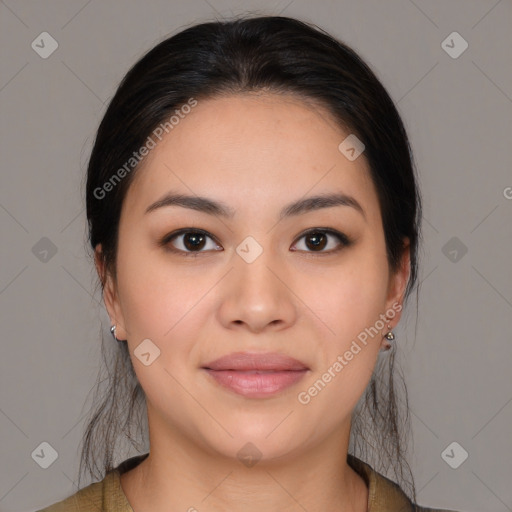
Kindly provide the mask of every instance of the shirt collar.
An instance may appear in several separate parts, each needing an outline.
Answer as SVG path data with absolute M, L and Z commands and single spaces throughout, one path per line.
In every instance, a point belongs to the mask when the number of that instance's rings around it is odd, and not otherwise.
M 396 483 L 375 471 L 370 465 L 352 455 L 348 454 L 347 459 L 348 464 L 362 477 L 368 488 L 368 512 L 408 512 L 413 510 L 412 503 Z M 149 453 L 127 459 L 106 475 L 104 483 L 103 502 L 104 510 L 113 510 L 125 512 L 134 512 L 122 490 L 119 475 L 133 468 L 143 461 Z

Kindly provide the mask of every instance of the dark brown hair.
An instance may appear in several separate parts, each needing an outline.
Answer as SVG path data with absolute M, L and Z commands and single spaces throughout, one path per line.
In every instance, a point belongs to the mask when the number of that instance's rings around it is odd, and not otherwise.
M 365 62 L 349 47 L 317 27 L 288 17 L 263 16 L 259 17 L 240 17 L 227 21 L 210 22 L 194 25 L 159 43 L 138 61 L 125 76 L 111 101 L 98 129 L 87 172 L 86 200 L 90 247 L 94 250 L 101 243 L 104 267 L 115 278 L 118 231 L 121 208 L 128 189 L 139 166 L 122 173 L 122 179 L 112 182 L 113 177 L 145 142 L 153 130 L 189 101 L 264 90 L 295 95 L 323 106 L 345 131 L 355 134 L 365 145 L 364 156 L 367 160 L 380 205 L 389 264 L 392 271 L 398 270 L 405 237 L 410 241 L 411 271 L 406 293 L 407 298 L 417 281 L 418 249 L 420 234 L 421 204 L 409 141 L 397 109 L 383 86 Z M 127 440 L 140 452 L 148 449 L 144 410 L 145 396 L 132 367 L 126 344 L 115 344 L 109 336 L 107 341 L 115 355 L 108 357 L 104 342 L 102 348 L 107 375 L 99 379 L 95 397 L 96 408 L 92 412 L 83 441 L 80 475 L 87 469 L 93 478 L 101 478 L 117 464 L 115 458 L 119 442 Z M 395 479 L 415 502 L 414 480 L 405 457 L 409 422 L 406 389 L 400 374 L 394 369 L 395 353 L 394 347 L 378 363 L 371 380 L 354 413 L 349 452 L 372 465 L 375 469 Z M 106 191 L 104 185 L 107 181 L 114 184 Z

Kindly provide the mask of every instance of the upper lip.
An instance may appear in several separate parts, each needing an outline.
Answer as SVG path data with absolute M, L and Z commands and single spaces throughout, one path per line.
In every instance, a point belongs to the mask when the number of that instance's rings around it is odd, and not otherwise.
M 309 369 L 305 364 L 298 360 L 284 354 L 276 353 L 260 353 L 236 352 L 221 357 L 204 365 L 203 368 L 214 370 L 224 370 L 245 371 L 256 370 L 279 371 L 296 371 Z

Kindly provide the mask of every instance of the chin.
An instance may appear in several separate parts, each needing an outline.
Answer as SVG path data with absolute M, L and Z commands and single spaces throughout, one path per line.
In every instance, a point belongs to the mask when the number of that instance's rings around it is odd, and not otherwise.
M 287 457 L 291 457 L 303 448 L 306 441 L 285 429 L 279 432 L 279 427 L 275 429 L 282 417 L 278 422 L 274 422 L 272 427 L 259 428 L 249 424 L 240 425 L 235 429 L 228 429 L 232 436 L 220 434 L 217 439 L 205 438 L 204 440 L 214 452 L 227 459 L 236 459 L 249 468 L 257 462 L 281 462 Z

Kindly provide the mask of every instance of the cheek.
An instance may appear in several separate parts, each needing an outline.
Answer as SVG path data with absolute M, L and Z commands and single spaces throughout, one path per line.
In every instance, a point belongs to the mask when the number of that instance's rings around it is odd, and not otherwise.
M 178 332 L 194 327 L 196 323 L 190 321 L 194 315 L 195 307 L 211 285 L 210 280 L 185 272 L 178 266 L 170 264 L 158 251 L 143 250 L 134 245 L 122 247 L 124 252 L 119 251 L 118 271 L 121 302 L 122 309 L 127 329 L 134 345 L 142 339 L 150 338 L 161 348 L 169 344 L 169 340 L 175 338 Z
M 346 414 L 354 407 L 366 387 L 374 369 L 381 345 L 382 320 L 378 317 L 384 312 L 387 292 L 388 268 L 384 252 L 361 246 L 359 250 L 352 253 L 343 264 L 323 276 L 317 275 L 317 287 L 304 287 L 303 296 L 313 304 L 312 308 L 329 328 L 321 338 L 321 363 L 309 384 L 321 390 L 322 397 L 315 401 L 317 407 L 327 407 L 330 402 L 339 404 L 339 414 Z
M 211 279 L 195 280 L 193 276 L 184 273 L 177 267 L 166 263 L 161 257 L 155 258 L 147 251 L 143 254 L 135 248 L 126 248 L 118 264 L 121 304 L 128 334 L 128 344 L 135 372 L 148 400 L 161 410 L 168 408 L 168 403 L 180 403 L 185 407 L 193 407 L 186 392 L 176 383 L 187 381 L 189 369 L 200 359 L 195 341 L 201 338 L 201 330 L 205 328 L 205 318 L 199 319 L 198 315 L 202 315 L 207 302 L 200 300 L 211 286 Z M 137 347 L 148 338 L 158 349 L 149 344 L 150 350 L 160 351 L 158 357 L 147 366 L 137 359 Z M 174 422 L 178 423 L 180 418 L 173 418 Z M 191 416 L 194 411 L 187 411 Z M 185 408 L 182 412 L 187 416 Z
M 318 341 L 321 361 L 309 382 L 300 390 L 304 393 L 299 400 L 300 404 L 308 403 L 307 410 L 313 414 L 323 415 L 325 411 L 335 409 L 326 421 L 325 428 L 335 428 L 341 419 L 349 416 L 366 388 L 374 370 L 381 345 L 381 324 L 376 325 L 380 314 L 384 312 L 386 292 L 386 265 L 378 264 L 374 261 L 359 259 L 358 263 L 341 271 L 325 282 L 325 286 L 316 292 L 319 315 L 330 328 Z
M 342 347 L 366 328 L 374 325 L 380 314 L 384 312 L 387 293 L 388 279 L 388 269 L 386 260 L 367 250 L 361 249 L 350 256 L 344 264 L 315 277 L 315 287 L 308 278 L 304 286 L 302 295 L 314 311 L 318 311 L 318 315 L 333 332 L 338 342 L 338 348 Z

